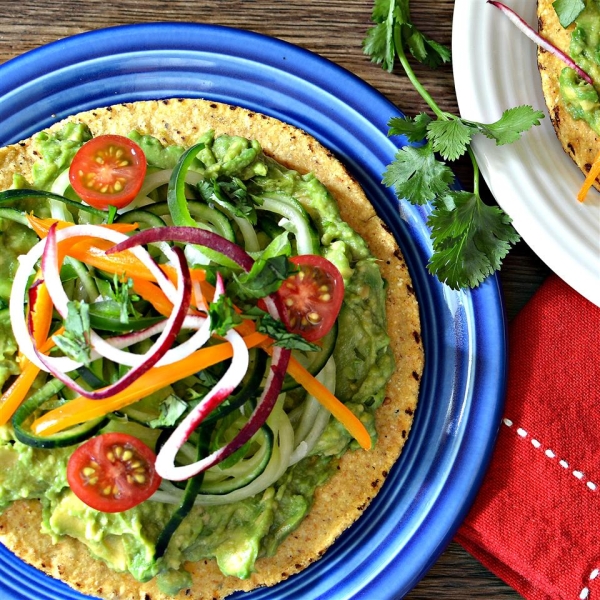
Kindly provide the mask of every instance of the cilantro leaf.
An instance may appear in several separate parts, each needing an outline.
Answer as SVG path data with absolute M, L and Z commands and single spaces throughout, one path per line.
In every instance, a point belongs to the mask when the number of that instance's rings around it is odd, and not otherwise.
M 427 129 L 432 120 L 430 116 L 425 113 L 419 113 L 415 118 L 406 117 L 408 118 L 394 117 L 388 123 L 389 130 L 387 136 L 406 136 L 409 142 L 419 142 L 425 139 L 427 133 Z
M 585 4 L 583 0 L 554 0 L 553 5 L 561 26 L 565 28 L 572 24 L 579 15 L 585 8 Z
M 392 34 L 393 30 L 388 27 L 387 23 L 380 23 L 368 30 L 366 37 L 363 43 L 364 52 L 371 57 L 372 62 L 379 64 L 387 71 L 392 72 L 394 65 L 394 50 Z
M 282 282 L 298 269 L 297 267 L 289 261 L 287 256 L 283 255 L 279 255 L 264 259 L 260 259 L 255 262 L 249 272 L 233 275 L 233 280 L 228 286 L 235 295 L 242 299 L 256 299 L 264 297 L 278 290 Z
M 149 421 L 148 423 L 149 427 L 154 429 L 159 428 L 172 427 L 176 425 L 180 417 L 185 413 L 188 408 L 188 404 L 174 394 L 171 394 L 162 401 L 159 407 L 160 411 L 160 415 L 155 419 Z
M 372 12 L 372 19 L 374 22 L 381 23 L 385 22 L 388 19 L 391 6 L 392 6 L 392 0 L 375 0 Z
M 410 34 L 405 37 L 406 41 L 406 45 L 411 54 L 420 62 L 434 69 L 451 60 L 451 51 L 445 46 L 436 42 L 411 25 L 409 30 Z
M 443 162 L 436 160 L 431 143 L 417 148 L 408 146 L 404 147 L 395 155 L 395 159 L 387 168 L 384 174 L 383 183 L 389 187 L 394 187 L 399 198 L 405 198 L 415 204 L 423 204 L 434 199 L 437 195 L 445 193 L 455 178 L 452 172 Z
M 451 60 L 451 53 L 448 48 L 425 35 L 411 22 L 408 0 L 376 0 L 372 13 L 372 21 L 377 24 L 368 31 L 363 44 L 363 50 L 375 63 L 382 64 L 383 68 L 390 72 L 393 70 L 398 42 L 402 46 L 403 50 L 407 50 L 420 62 L 432 68 L 435 68 Z
M 434 209 L 427 222 L 431 228 L 434 253 L 428 266 L 430 272 L 453 289 L 459 289 L 466 286 L 475 287 L 501 266 L 502 259 L 506 256 L 512 244 L 517 242 L 519 237 L 510 224 L 510 218 L 497 207 L 486 205 L 479 196 L 470 192 L 451 192 L 434 203 Z
M 394 67 L 395 56 L 394 41 L 394 29 L 396 22 L 393 15 L 394 12 L 398 13 L 394 0 L 375 0 L 372 15 L 372 21 L 377 24 L 368 31 L 365 39 L 363 42 L 363 52 L 371 57 L 371 61 L 381 65 L 386 71 L 391 72 Z
M 538 110 L 534 110 L 531 106 L 524 105 L 505 110 L 500 119 L 492 124 L 472 123 L 478 130 L 488 138 L 496 140 L 497 145 L 501 145 L 513 143 L 521 137 L 521 133 L 529 130 L 532 126 L 536 126 L 540 124 L 540 120 L 544 117 L 544 113 Z
M 133 280 L 130 278 L 125 278 L 115 273 L 112 282 L 98 278 L 97 283 L 98 289 L 103 297 L 108 301 L 113 301 L 118 308 L 120 322 L 125 324 L 129 323 L 130 314 L 136 317 L 140 316 L 133 306 L 132 301 L 139 300 L 139 296 L 130 293 L 133 286 Z
M 257 331 L 266 334 L 275 340 L 275 345 L 281 347 L 291 349 L 295 349 L 303 351 L 319 351 L 321 348 L 317 345 L 307 341 L 301 335 L 287 331 L 283 322 L 275 319 L 266 313 L 257 324 Z
M 257 219 L 253 196 L 249 194 L 245 185 L 242 180 L 236 177 L 229 177 L 220 179 L 214 178 L 207 180 L 203 180 L 198 183 L 197 188 L 202 198 L 207 204 L 211 205 L 217 204 L 238 218 L 242 218 L 250 222 L 251 224 L 256 225 Z
M 114 297 L 115 301 L 120 305 L 120 321 L 123 323 L 129 323 L 129 309 L 131 302 L 130 291 L 133 286 L 133 281 L 131 278 L 121 279 L 116 273 L 113 279 L 114 291 L 115 289 Z
M 210 331 L 220 336 L 225 336 L 228 331 L 243 321 L 240 315 L 236 312 L 230 296 L 222 295 L 214 302 L 209 303 L 208 312 L 210 319 Z
M 57 347 L 67 356 L 88 366 L 91 361 L 91 348 L 89 340 L 90 332 L 89 305 L 84 301 L 79 302 L 75 301 L 69 301 L 67 305 L 67 316 L 65 320 L 65 330 L 63 334 L 52 336 Z
M 428 138 L 431 142 L 434 151 L 439 153 L 444 159 L 453 161 L 457 159 L 465 153 L 471 141 L 474 129 L 459 119 L 451 119 L 449 120 L 440 120 L 432 121 L 428 126 Z

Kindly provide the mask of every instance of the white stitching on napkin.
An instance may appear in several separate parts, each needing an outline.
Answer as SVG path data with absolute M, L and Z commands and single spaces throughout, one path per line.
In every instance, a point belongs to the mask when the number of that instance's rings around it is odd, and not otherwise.
M 589 596 L 590 591 L 588 587 L 584 587 L 581 591 L 579 595 L 579 599 L 582 600 L 586 600 Z M 589 580 L 592 581 L 597 578 L 600 573 L 600 570 L 596 568 L 591 572 L 589 576 Z
M 587 488 L 593 492 L 597 491 L 598 487 L 597 484 L 590 480 L 585 480 L 585 473 L 579 470 L 572 470 L 571 473 L 574 477 L 581 481 L 585 481 Z M 517 435 L 523 439 L 530 437 L 528 432 L 519 426 L 516 430 Z M 542 443 L 535 438 L 530 438 L 530 442 L 534 448 L 539 449 L 542 447 Z M 547 458 L 552 459 L 556 458 L 556 454 L 550 449 L 548 448 L 544 450 L 544 454 Z M 514 427 L 514 422 L 507 418 L 503 418 L 503 424 L 510 428 Z M 569 469 L 569 463 L 562 459 L 558 461 L 559 465 L 566 470 Z
M 579 600 L 588 600 L 590 592 L 589 587 L 586 586 L 580 591 Z M 526 439 L 529 435 L 527 431 L 520 427 L 516 429 L 517 435 L 523 439 Z M 584 481 L 584 472 L 577 470 L 572 470 L 572 475 L 580 481 Z M 587 480 L 586 485 L 588 489 L 594 492 L 597 491 L 597 486 L 592 480 Z M 547 458 L 552 459 L 556 458 L 556 454 L 550 449 L 548 448 L 544 450 L 544 454 Z M 596 568 L 590 574 L 588 578 L 591 582 L 600 575 L 600 570 Z M 538 440 L 532 437 L 530 441 L 533 447 L 537 449 L 541 449 L 542 443 Z M 503 422 L 505 426 L 512 428 L 515 424 L 509 419 L 504 417 Z M 569 469 L 569 465 L 566 461 L 561 459 L 557 463 L 565 469 Z

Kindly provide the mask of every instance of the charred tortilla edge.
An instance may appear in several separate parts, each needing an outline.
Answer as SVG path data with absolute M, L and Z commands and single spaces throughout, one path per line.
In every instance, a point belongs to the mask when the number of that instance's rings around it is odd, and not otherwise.
M 551 121 L 557 136 L 564 150 L 587 177 L 596 156 L 600 148 L 600 139 L 585 121 L 573 119 L 561 98 L 559 82 L 559 76 L 565 65 L 560 59 L 540 47 L 538 53 L 538 66 L 542 84 L 542 88 Z M 565 29 L 560 24 L 551 0 L 537 0 L 538 29 L 539 33 L 564 52 L 568 53 L 574 24 Z M 594 186 L 600 191 L 600 181 L 596 180 Z

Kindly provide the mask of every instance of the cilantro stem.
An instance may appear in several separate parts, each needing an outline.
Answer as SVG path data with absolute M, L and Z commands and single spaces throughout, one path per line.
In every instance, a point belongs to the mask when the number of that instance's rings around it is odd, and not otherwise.
M 472 165 L 473 169 L 473 193 L 480 199 L 480 173 L 478 164 L 472 148 L 469 146 L 467 149 Z
M 409 79 L 417 91 L 438 118 L 442 120 L 448 120 L 448 115 L 443 111 L 440 108 L 420 82 L 413 70 L 404 51 L 404 46 L 402 38 L 401 26 L 396 26 L 394 29 L 394 44 L 399 61 Z

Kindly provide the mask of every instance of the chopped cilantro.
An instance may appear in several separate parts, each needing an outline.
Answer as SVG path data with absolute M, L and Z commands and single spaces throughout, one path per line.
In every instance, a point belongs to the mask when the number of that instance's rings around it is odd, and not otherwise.
M 301 335 L 289 332 L 286 328 L 283 322 L 275 319 L 266 313 L 257 324 L 257 331 L 268 335 L 275 340 L 275 345 L 281 347 L 293 350 L 294 349 L 304 351 L 316 351 L 321 350 L 319 346 L 304 339 Z
M 583 0 L 556 0 L 552 3 L 560 23 L 562 27 L 567 27 L 573 23 L 579 15 L 585 8 L 585 4 Z
M 236 312 L 232 301 L 230 297 L 225 295 L 220 295 L 216 302 L 209 303 L 208 312 L 210 319 L 210 329 L 212 333 L 223 336 L 231 329 L 242 322 L 241 316 Z
M 263 259 L 259 259 L 253 264 L 252 268 L 248 273 L 234 274 L 233 282 L 229 286 L 235 295 L 242 299 L 256 299 L 264 297 L 278 290 L 282 282 L 298 269 L 297 267 L 289 261 L 287 256 L 283 255 L 278 255 Z
M 64 333 L 59 335 L 54 335 L 53 339 L 57 347 L 67 356 L 88 366 L 91 361 L 90 330 L 89 305 L 84 301 L 79 302 L 75 301 L 69 301 L 67 305 L 67 316 L 64 323 L 65 329 Z
M 171 394 L 162 401 L 159 407 L 160 413 L 157 418 L 149 421 L 148 424 L 150 428 L 161 428 L 172 427 L 176 425 L 180 418 L 188 409 L 188 404 L 174 394 Z
M 210 205 L 216 204 L 229 212 L 234 216 L 245 219 L 255 226 L 257 222 L 255 206 L 255 199 L 249 194 L 243 181 L 236 177 L 228 177 L 228 178 L 204 180 L 198 184 L 198 191 L 205 202 Z

